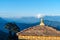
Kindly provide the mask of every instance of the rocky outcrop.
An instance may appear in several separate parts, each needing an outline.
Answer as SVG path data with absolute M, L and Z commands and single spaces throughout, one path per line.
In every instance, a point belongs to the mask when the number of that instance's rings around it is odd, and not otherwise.
M 38 26 L 31 27 L 22 31 L 18 33 L 19 35 L 28 36 L 60 36 L 60 31 L 57 30 L 51 27 L 47 26 L 43 26 L 37 25 Z

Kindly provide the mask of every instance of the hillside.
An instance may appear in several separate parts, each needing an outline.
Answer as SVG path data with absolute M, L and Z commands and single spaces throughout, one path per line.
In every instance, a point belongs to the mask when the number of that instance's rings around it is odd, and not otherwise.
M 51 27 L 45 26 L 38 26 L 40 25 L 32 27 L 31 27 L 20 32 L 19 31 L 19 35 L 21 35 L 26 36 L 24 35 L 29 36 L 60 36 L 60 31 L 58 31 L 55 29 Z
M 1 30 L 0 31 L 0 40 L 7 40 L 8 36 L 9 35 Z

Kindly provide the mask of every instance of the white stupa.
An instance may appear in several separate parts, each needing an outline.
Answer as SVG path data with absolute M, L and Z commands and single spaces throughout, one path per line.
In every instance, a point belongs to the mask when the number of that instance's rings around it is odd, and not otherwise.
M 40 26 L 44 26 L 45 25 L 42 18 L 41 19 Z
M 43 21 L 44 14 L 43 16 L 43 14 L 39 14 L 36 16 L 40 19 L 41 18 L 40 26 L 44 26 L 45 25 Z

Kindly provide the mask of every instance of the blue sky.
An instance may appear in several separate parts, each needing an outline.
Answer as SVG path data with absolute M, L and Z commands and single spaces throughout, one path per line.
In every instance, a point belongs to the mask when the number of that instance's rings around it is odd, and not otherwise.
M 0 0 L 0 17 L 19 17 L 30 16 L 34 16 L 38 14 L 47 14 L 49 15 L 54 14 L 52 15 L 58 14 L 59 16 L 60 12 L 60 0 Z

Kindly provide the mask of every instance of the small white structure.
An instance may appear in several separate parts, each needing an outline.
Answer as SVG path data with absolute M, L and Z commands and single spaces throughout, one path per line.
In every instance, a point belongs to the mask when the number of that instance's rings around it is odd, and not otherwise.
M 42 18 L 41 19 L 40 26 L 44 26 L 45 25 Z

